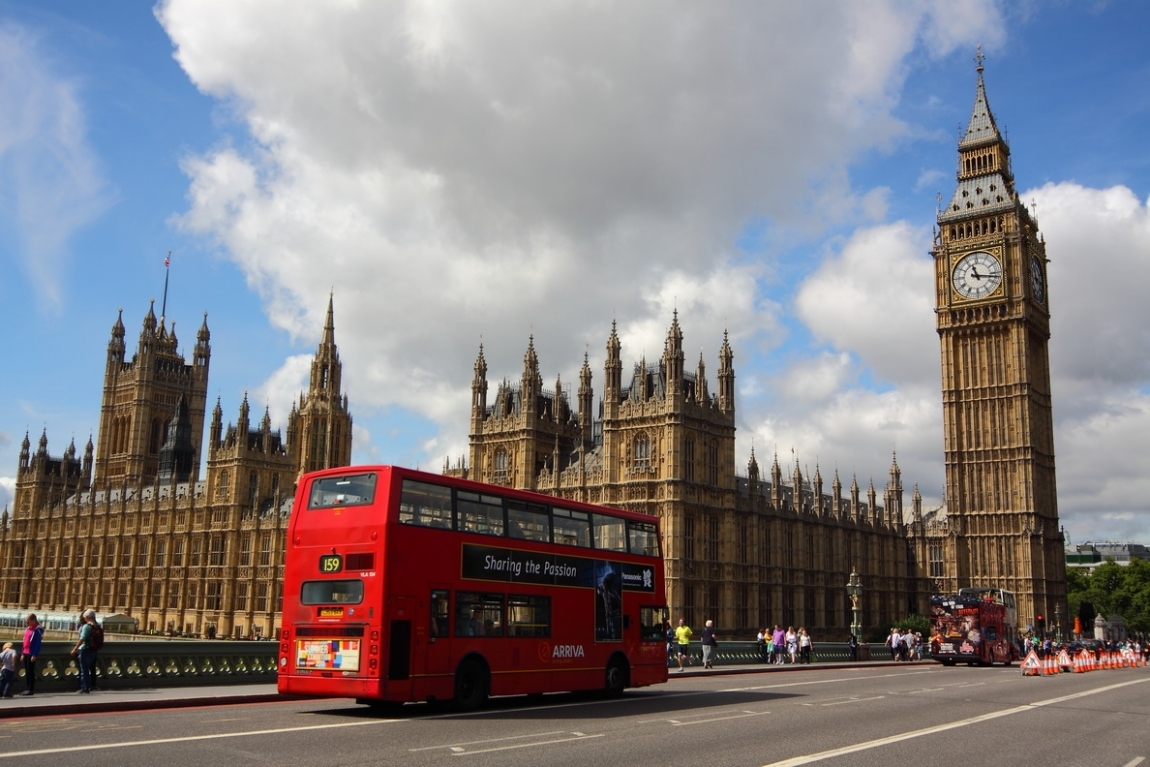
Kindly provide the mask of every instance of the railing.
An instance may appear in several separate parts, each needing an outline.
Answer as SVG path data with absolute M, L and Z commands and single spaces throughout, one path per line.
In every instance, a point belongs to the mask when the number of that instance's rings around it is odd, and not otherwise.
M 279 643 L 267 641 L 153 641 L 107 642 L 97 655 L 97 688 L 120 689 L 184 686 L 275 683 L 276 679 L 276 661 Z M 79 667 L 77 659 L 69 654 L 75 643 L 44 641 L 36 665 L 36 692 L 67 692 L 79 689 Z M 23 664 L 17 664 L 16 692 L 25 689 Z
M 712 655 L 712 662 L 716 665 L 751 665 L 764 663 L 762 656 L 765 651 L 764 646 L 754 642 L 743 642 L 721 641 Z M 812 647 L 812 662 L 823 663 L 840 663 L 851 662 L 848 646 L 844 643 L 814 643 Z M 689 646 L 689 656 L 695 664 L 702 664 L 702 648 L 698 642 L 692 642 Z M 858 648 L 857 660 L 870 660 L 870 645 L 860 644 Z M 668 666 L 678 667 L 674 648 L 668 654 Z

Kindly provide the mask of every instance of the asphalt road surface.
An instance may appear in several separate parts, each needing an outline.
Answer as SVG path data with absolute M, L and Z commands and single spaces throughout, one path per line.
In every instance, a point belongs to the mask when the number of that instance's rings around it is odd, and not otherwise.
M 710 767 L 820 764 L 835 767 L 910 765 L 1026 765 L 1030 767 L 1150 767 L 1150 667 L 1025 679 L 1017 669 L 894 665 L 882 668 L 832 668 L 784 673 L 674 678 L 666 685 L 632 691 L 617 701 L 586 695 L 550 694 L 539 700 L 501 698 L 482 711 L 458 715 L 445 706 L 408 705 L 396 716 L 378 715 L 347 700 L 317 700 L 8 720 L 0 731 L 0 765 L 108 765 L 181 767 L 379 765 L 569 766 Z

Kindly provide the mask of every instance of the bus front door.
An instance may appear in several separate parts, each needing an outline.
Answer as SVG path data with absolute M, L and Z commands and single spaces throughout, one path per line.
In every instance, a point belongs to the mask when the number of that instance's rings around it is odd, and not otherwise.
M 442 700 L 450 699 L 454 693 L 454 669 L 451 664 L 450 619 L 451 615 L 450 590 L 447 586 L 432 586 L 425 605 L 421 605 L 420 616 L 416 619 L 414 656 L 415 660 L 415 698 L 422 701 L 431 698 Z

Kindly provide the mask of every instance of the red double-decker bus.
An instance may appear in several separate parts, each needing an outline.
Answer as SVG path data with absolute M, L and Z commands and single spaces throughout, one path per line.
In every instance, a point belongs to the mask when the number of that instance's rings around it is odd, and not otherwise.
M 664 622 L 667 618 L 658 520 L 650 516 L 389 466 L 366 466 L 312 472 L 300 478 L 287 535 L 278 684 L 281 693 L 350 698 L 378 706 L 451 699 L 463 710 L 481 706 L 489 696 L 600 689 L 611 693 L 667 681 Z

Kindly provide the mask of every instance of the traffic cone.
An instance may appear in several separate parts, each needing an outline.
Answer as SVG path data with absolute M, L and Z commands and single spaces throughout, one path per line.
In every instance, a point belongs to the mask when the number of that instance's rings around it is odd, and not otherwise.
M 1080 653 L 1074 657 L 1073 666 L 1074 673 L 1085 673 L 1085 668 L 1084 659 Z
M 1044 675 L 1048 676 L 1057 673 L 1055 664 L 1053 659 L 1049 656 L 1044 659 Z

